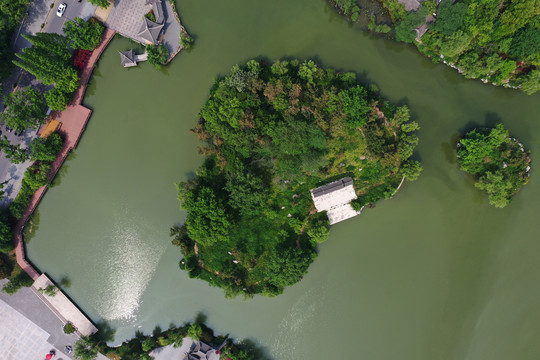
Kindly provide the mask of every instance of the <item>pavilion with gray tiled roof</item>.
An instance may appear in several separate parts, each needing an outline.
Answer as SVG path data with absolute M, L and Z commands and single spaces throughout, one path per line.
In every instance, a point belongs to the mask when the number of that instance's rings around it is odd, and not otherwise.
M 159 24 L 148 19 L 148 18 L 144 17 L 143 22 L 139 31 L 138 36 L 144 40 L 149 44 L 157 45 L 159 41 L 159 37 L 164 26 L 164 24 Z
M 132 48 L 130 50 L 123 52 L 118 52 L 120 53 L 121 61 L 121 65 L 125 67 L 130 67 L 135 66 L 138 64 L 135 60 L 135 53 Z

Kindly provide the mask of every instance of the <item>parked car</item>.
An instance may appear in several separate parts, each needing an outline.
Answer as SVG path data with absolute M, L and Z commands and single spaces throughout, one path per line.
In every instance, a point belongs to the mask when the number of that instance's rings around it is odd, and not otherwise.
M 58 17 L 62 17 L 65 11 L 67 6 L 66 3 L 61 3 L 63 4 L 60 4 L 57 10 L 57 13 L 56 13 Z

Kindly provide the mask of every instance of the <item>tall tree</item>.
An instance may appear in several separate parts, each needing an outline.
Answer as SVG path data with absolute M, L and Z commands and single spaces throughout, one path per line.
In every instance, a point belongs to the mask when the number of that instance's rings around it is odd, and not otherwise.
M 8 128 L 14 129 L 17 131 L 21 131 L 28 128 L 37 129 L 40 125 L 44 123 L 47 117 L 47 104 L 44 96 L 33 88 L 30 87 L 24 90 L 18 90 L 5 96 L 5 112 L 0 114 L 0 120 L 4 122 Z
M 94 50 L 98 46 L 101 41 L 104 28 L 98 21 L 86 21 L 78 17 L 73 21 L 69 21 L 65 23 L 63 32 L 71 42 L 74 49 Z
M 71 56 L 69 49 L 69 43 L 66 37 L 55 33 L 50 33 L 40 32 L 33 35 L 25 34 L 21 35 L 30 42 L 34 47 L 46 49 L 51 53 L 62 58 L 65 61 L 69 60 Z

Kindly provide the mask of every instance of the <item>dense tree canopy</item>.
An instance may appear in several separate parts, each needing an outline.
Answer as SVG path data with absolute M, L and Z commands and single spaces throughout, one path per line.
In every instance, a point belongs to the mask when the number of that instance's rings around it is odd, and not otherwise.
M 530 95 L 540 89 L 540 77 L 529 75 L 540 67 L 540 0 L 511 0 L 502 2 L 498 0 L 448 0 L 436 1 L 432 0 L 422 1 L 418 10 L 407 12 L 403 4 L 395 0 L 378 0 L 387 11 L 394 24 L 395 36 L 396 40 L 415 44 L 419 50 L 437 62 L 442 61 L 456 68 L 467 78 L 478 78 L 485 82 L 508 87 L 521 88 Z M 359 18 L 354 9 L 358 9 L 359 0 L 328 0 L 338 11 L 354 21 Z M 373 15 L 368 26 L 370 30 L 376 26 L 375 18 Z M 428 26 L 425 33 L 414 31 L 424 25 Z
M 8 77 L 13 68 L 12 64 L 13 54 L 11 47 L 11 39 L 22 20 L 26 15 L 27 7 L 31 0 L 0 0 L 0 81 Z
M 473 175 L 476 181 L 476 187 L 486 191 L 489 196 L 489 203 L 501 209 L 509 204 L 513 195 L 529 180 L 529 167 L 530 159 L 524 147 L 515 139 L 510 138 L 508 131 L 500 124 L 492 129 L 473 130 L 465 135 L 458 144 L 458 158 L 461 169 Z
M 88 0 L 89 2 L 102 8 L 107 8 L 112 4 L 107 0 Z
M 36 129 L 45 122 L 47 115 L 47 104 L 44 96 L 33 88 L 30 87 L 23 90 L 18 90 L 6 95 L 4 99 L 5 103 L 5 111 L 0 114 L 0 121 L 4 122 L 7 127 L 18 131 L 22 131 L 28 128 Z
M 502 3 L 497 0 L 465 0 L 459 1 L 443 0 L 436 11 L 437 15 L 428 30 L 417 44 L 420 50 L 435 60 L 443 60 L 459 68 L 466 78 L 479 78 L 486 82 L 507 86 L 520 87 L 527 81 L 530 89 L 531 81 L 527 74 L 540 65 L 540 0 L 518 0 Z M 528 93 L 535 92 L 528 89 Z
M 25 38 L 31 42 L 33 46 L 29 48 L 24 48 L 21 52 L 16 54 L 18 60 L 14 61 L 15 64 L 33 74 L 38 80 L 47 85 L 55 84 L 55 88 L 48 91 L 45 95 L 46 100 L 49 107 L 54 110 L 63 110 L 71 98 L 73 93 L 77 88 L 79 84 L 79 79 L 77 71 L 70 63 L 71 55 L 69 48 L 69 41 L 63 36 L 52 33 L 38 33 L 35 35 L 24 35 Z
M 410 121 L 407 107 L 396 108 L 372 91 L 357 82 L 354 73 L 337 73 L 332 69 L 322 69 L 312 61 L 278 61 L 271 65 L 252 60 L 244 66 L 234 66 L 228 75 L 216 81 L 210 92 L 210 99 L 202 106 L 199 123 L 193 131 L 206 144 L 199 150 L 208 157 L 198 170 L 196 179 L 178 185 L 178 195 L 187 218 L 184 226 L 172 229 L 173 243 L 180 246 L 184 255 L 181 265 L 192 277 L 198 277 L 224 289 L 227 296 L 261 294 L 273 297 L 301 279 L 316 256 L 316 245 L 327 239 L 329 226 L 325 213 L 316 213 L 310 193 L 311 189 L 344 176 L 353 176 L 359 198 L 354 205 L 359 207 L 393 195 L 404 176 L 411 179 L 418 176 L 421 166 L 410 158 L 419 139 L 414 134 L 419 125 Z
M 69 21 L 65 23 L 63 31 L 67 38 L 71 41 L 71 45 L 73 49 L 93 50 L 100 44 L 104 30 L 104 26 L 97 21 L 93 20 L 87 22 L 81 18 L 77 17 L 73 21 Z
M 13 250 L 14 246 L 12 229 L 6 212 L 2 210 L 0 213 L 0 252 L 7 253 Z
M 148 62 L 158 69 L 160 69 L 162 65 L 164 65 L 168 59 L 169 53 L 168 49 L 162 44 L 157 45 L 159 46 L 151 45 L 146 46 L 146 50 L 148 55 Z

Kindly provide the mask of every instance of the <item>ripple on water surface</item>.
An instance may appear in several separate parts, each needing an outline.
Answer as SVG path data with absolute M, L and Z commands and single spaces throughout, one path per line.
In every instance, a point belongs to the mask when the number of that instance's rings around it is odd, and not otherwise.
M 152 232 L 141 227 L 145 222 L 131 214 L 127 206 L 123 205 L 120 210 L 116 212 L 114 217 L 115 221 L 110 238 L 110 246 L 105 254 L 104 264 L 106 264 L 104 268 L 98 270 L 98 276 L 104 283 L 103 292 L 96 300 L 95 308 L 105 320 L 129 319 L 133 318 L 140 304 L 141 297 L 156 269 L 160 258 L 165 249 L 165 243 L 161 247 L 149 236 Z

